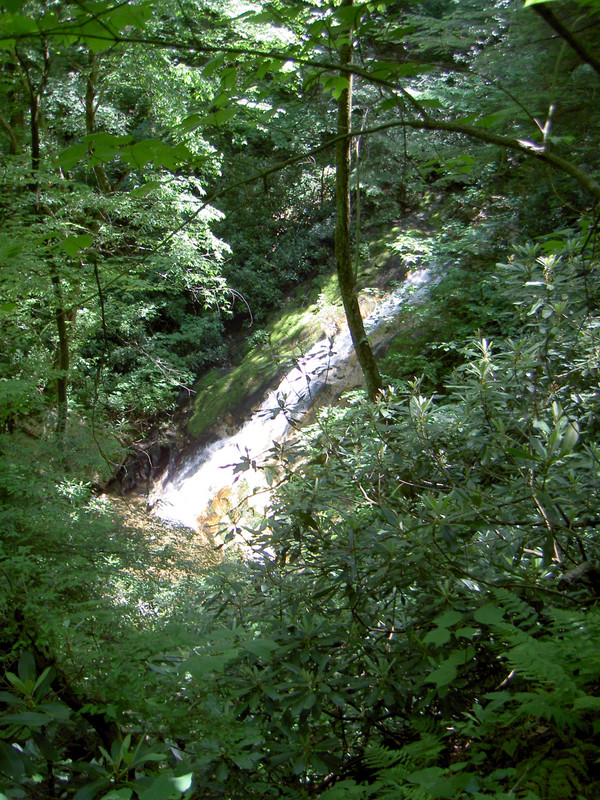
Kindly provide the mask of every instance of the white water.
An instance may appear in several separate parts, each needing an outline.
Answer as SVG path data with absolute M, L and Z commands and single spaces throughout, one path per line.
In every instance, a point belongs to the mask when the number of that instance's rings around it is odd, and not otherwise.
M 258 461 L 265 457 L 275 442 L 282 442 L 291 429 L 290 419 L 298 422 L 313 404 L 321 391 L 327 384 L 334 385 L 339 374 L 339 369 L 350 357 L 352 350 L 351 336 L 346 328 L 332 339 L 323 339 L 311 348 L 268 396 L 251 418 L 234 434 L 199 449 L 159 483 L 150 495 L 149 504 L 156 515 L 166 520 L 198 529 L 198 519 L 205 511 L 212 498 L 222 489 L 232 486 L 239 475 L 236 465 L 245 460 Z M 379 304 L 365 321 L 366 331 L 373 331 L 394 318 L 403 304 L 416 302 L 422 297 L 431 281 L 430 269 L 423 269 L 411 273 L 400 287 Z M 249 494 L 266 484 L 261 472 L 251 468 L 242 472 Z

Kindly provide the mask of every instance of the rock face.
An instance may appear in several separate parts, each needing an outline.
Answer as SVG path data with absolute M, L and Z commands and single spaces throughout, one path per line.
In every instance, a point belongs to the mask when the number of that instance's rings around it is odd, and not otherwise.
M 143 445 L 137 446 L 134 453 L 129 455 L 117 470 L 106 486 L 107 492 L 113 492 L 123 495 L 135 491 L 148 491 L 150 487 L 157 478 L 168 469 L 176 448 L 177 438 L 175 433 L 169 431 L 158 433 Z
M 227 497 L 227 505 L 230 510 L 242 496 L 259 511 L 266 501 L 267 488 L 263 471 L 257 468 L 276 442 L 283 442 L 291 431 L 319 401 L 332 402 L 346 390 L 362 385 L 362 377 L 347 329 L 314 345 L 267 397 L 250 418 L 233 434 L 191 452 L 178 466 L 169 469 L 149 494 L 149 507 L 163 519 L 187 526 L 208 535 L 207 528 L 218 525 L 218 508 L 224 504 L 213 499 Z M 430 270 L 425 269 L 412 272 L 400 288 L 373 304 L 373 309 L 364 322 L 374 347 L 383 347 L 393 333 L 393 321 L 403 305 L 415 303 L 423 297 L 432 281 Z

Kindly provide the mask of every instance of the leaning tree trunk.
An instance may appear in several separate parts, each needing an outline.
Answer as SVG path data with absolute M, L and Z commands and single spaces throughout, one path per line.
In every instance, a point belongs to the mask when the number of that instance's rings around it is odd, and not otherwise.
M 350 333 L 359 364 L 362 370 L 368 395 L 373 401 L 383 386 L 373 352 L 367 337 L 358 301 L 351 249 L 350 179 L 351 139 L 349 133 L 351 129 L 352 77 L 349 73 L 342 73 L 342 77 L 348 77 L 348 87 L 342 90 L 338 100 L 337 134 L 339 138 L 336 145 L 336 212 L 335 251 L 338 281 Z M 340 60 L 342 65 L 346 66 L 352 62 L 352 30 L 349 29 L 347 42 L 340 47 Z M 351 7 L 354 0 L 343 0 L 342 6 Z

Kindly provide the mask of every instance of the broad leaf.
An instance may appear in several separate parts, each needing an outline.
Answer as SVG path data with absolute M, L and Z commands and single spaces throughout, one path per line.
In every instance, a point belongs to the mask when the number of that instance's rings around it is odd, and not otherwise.
M 53 721 L 52 717 L 43 713 L 32 711 L 25 711 L 16 713 L 4 715 L 0 717 L 0 724 L 10 724 L 14 723 L 29 727 L 40 728 Z
M 503 622 L 504 614 L 502 610 L 492 603 L 488 603 L 475 611 L 474 616 L 475 620 L 483 624 L 491 626 L 499 624 Z
M 65 251 L 68 255 L 73 257 L 80 251 L 91 246 L 94 240 L 92 236 L 88 234 L 82 234 L 80 235 L 67 237 L 61 244 L 61 249 Z
M 279 645 L 273 640 L 261 638 L 247 641 L 243 645 L 246 650 L 260 657 L 267 658 L 273 651 L 277 649 Z
M 140 795 L 140 800 L 177 800 L 183 792 L 188 791 L 192 785 L 193 773 L 188 773 L 182 776 L 164 775 L 159 776 L 148 789 L 144 790 Z

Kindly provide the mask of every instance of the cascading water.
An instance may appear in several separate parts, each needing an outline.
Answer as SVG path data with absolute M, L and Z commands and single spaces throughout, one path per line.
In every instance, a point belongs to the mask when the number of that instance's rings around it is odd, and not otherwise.
M 296 366 L 288 373 L 275 390 L 271 391 L 258 410 L 235 434 L 203 447 L 191 455 L 155 487 L 149 498 L 154 513 L 162 519 L 197 529 L 199 519 L 215 496 L 222 490 L 233 485 L 239 470 L 235 466 L 245 461 L 253 462 L 262 459 L 276 442 L 282 442 L 292 429 L 292 423 L 300 420 L 312 406 L 325 386 L 334 384 L 340 380 L 340 370 L 352 355 L 352 344 L 349 332 L 345 329 L 332 339 L 321 340 L 296 362 Z M 421 269 L 410 274 L 399 288 L 386 297 L 364 321 L 367 332 L 373 332 L 394 318 L 403 304 L 417 302 L 432 282 L 429 269 Z M 266 486 L 260 471 L 249 469 L 244 474 L 247 492 L 251 495 L 254 490 Z

